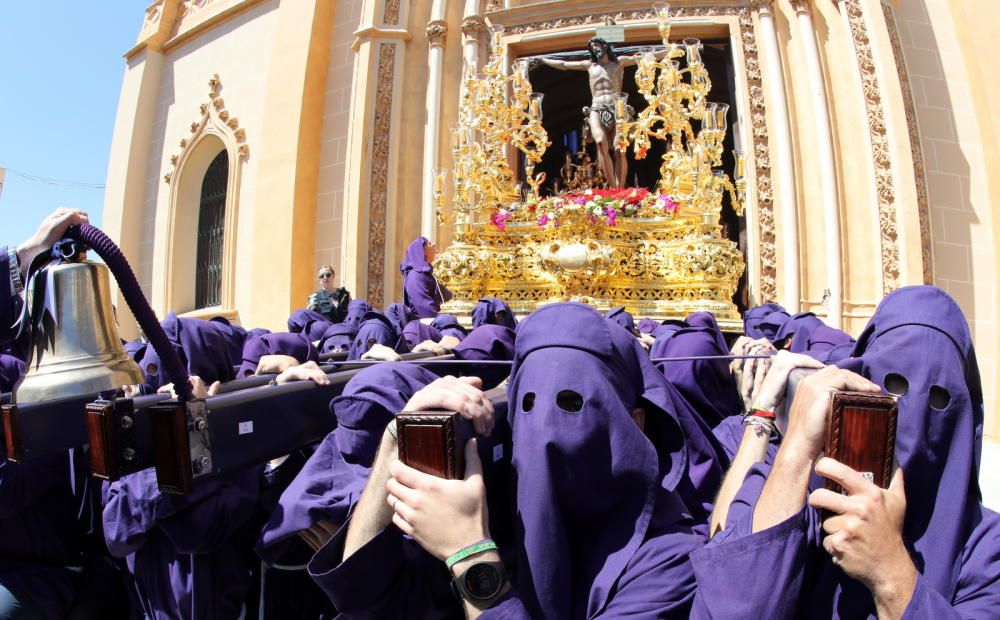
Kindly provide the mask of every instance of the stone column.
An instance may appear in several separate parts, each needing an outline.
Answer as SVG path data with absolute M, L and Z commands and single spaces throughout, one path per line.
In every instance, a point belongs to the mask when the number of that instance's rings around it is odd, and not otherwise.
M 429 46 L 428 55 L 428 67 L 429 71 L 426 95 L 426 120 L 424 136 L 421 234 L 432 242 L 437 242 L 437 226 L 433 192 L 433 172 L 439 165 L 439 152 L 441 112 L 442 77 L 444 57 L 444 43 L 448 28 L 445 19 L 447 0 L 434 0 L 431 11 L 431 18 L 427 25 L 426 31 Z
M 772 0 L 762 0 L 757 3 L 759 24 L 760 43 L 764 50 L 764 59 L 766 70 L 765 84 L 773 111 L 774 132 L 772 136 L 776 161 L 774 168 L 782 172 L 778 176 L 778 202 L 781 224 L 781 258 L 779 269 L 783 284 L 780 303 L 793 313 L 799 311 L 801 299 L 800 286 L 799 237 L 797 199 L 791 138 L 790 120 L 784 78 L 774 20 Z
M 792 5 L 796 12 L 806 61 L 813 118 L 817 134 L 818 156 L 824 219 L 824 235 L 826 256 L 828 297 L 826 301 L 828 311 L 827 324 L 839 330 L 843 325 L 843 269 L 841 239 L 841 220 L 836 166 L 830 118 L 830 112 L 821 60 L 808 0 L 792 0 Z

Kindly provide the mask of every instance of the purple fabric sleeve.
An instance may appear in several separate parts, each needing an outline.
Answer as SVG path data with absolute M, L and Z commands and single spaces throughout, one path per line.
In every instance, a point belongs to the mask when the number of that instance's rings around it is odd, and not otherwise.
M 413 541 L 404 539 L 401 532 L 393 524 L 383 530 L 345 561 L 341 561 L 344 543 L 349 525 L 349 520 L 337 535 L 315 554 L 308 568 L 309 574 L 332 601 L 340 613 L 349 618 L 419 618 L 456 617 L 461 615 L 457 601 L 450 592 L 449 575 L 443 563 L 429 555 Z
M 691 558 L 697 580 L 700 601 L 712 618 L 789 618 L 795 616 L 807 562 L 806 521 L 803 510 L 778 525 L 757 533 L 742 537 L 719 535 L 704 548 L 692 553 Z
M 256 472 L 250 469 L 231 476 L 199 481 L 192 494 L 183 497 L 160 494 L 153 469 L 147 469 L 105 486 L 104 529 L 109 551 L 117 557 L 124 557 L 142 547 L 147 533 L 158 526 L 170 540 L 178 553 L 203 553 L 212 551 L 224 542 L 250 515 L 256 499 L 257 487 Z

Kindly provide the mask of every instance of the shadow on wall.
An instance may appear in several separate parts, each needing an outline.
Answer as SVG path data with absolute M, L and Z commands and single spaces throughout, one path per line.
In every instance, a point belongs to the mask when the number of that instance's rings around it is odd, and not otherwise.
M 971 201 L 970 166 L 961 148 L 956 118 L 961 112 L 956 109 L 956 102 L 967 99 L 967 94 L 950 90 L 947 80 L 945 56 L 951 57 L 948 66 L 954 66 L 958 51 L 943 49 L 934 31 L 925 1 L 901 3 L 895 14 L 914 103 L 923 155 L 929 196 L 931 233 L 933 248 L 934 283 L 950 293 L 959 303 L 972 327 L 976 319 L 973 289 L 976 266 L 972 252 L 972 228 L 980 223 Z

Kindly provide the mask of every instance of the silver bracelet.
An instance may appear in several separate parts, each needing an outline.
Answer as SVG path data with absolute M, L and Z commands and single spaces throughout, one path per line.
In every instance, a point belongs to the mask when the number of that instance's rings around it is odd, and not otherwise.
M 20 274 L 20 266 L 15 248 L 7 247 L 11 287 L 14 295 L 20 294 L 24 289 Z
M 752 415 L 746 415 L 743 420 L 745 425 L 752 427 L 757 431 L 759 436 L 763 432 L 770 436 L 778 436 L 780 434 L 774 421 L 770 419 Z

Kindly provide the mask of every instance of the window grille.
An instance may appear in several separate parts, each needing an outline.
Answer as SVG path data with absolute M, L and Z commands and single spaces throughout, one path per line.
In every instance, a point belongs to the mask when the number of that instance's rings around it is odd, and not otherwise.
M 228 172 L 229 164 L 227 152 L 223 149 L 210 164 L 205 174 L 202 184 L 199 210 L 197 251 L 195 302 L 195 309 L 217 306 L 221 305 L 221 295 L 223 271 L 223 249 L 225 226 L 225 212 L 228 183 Z

